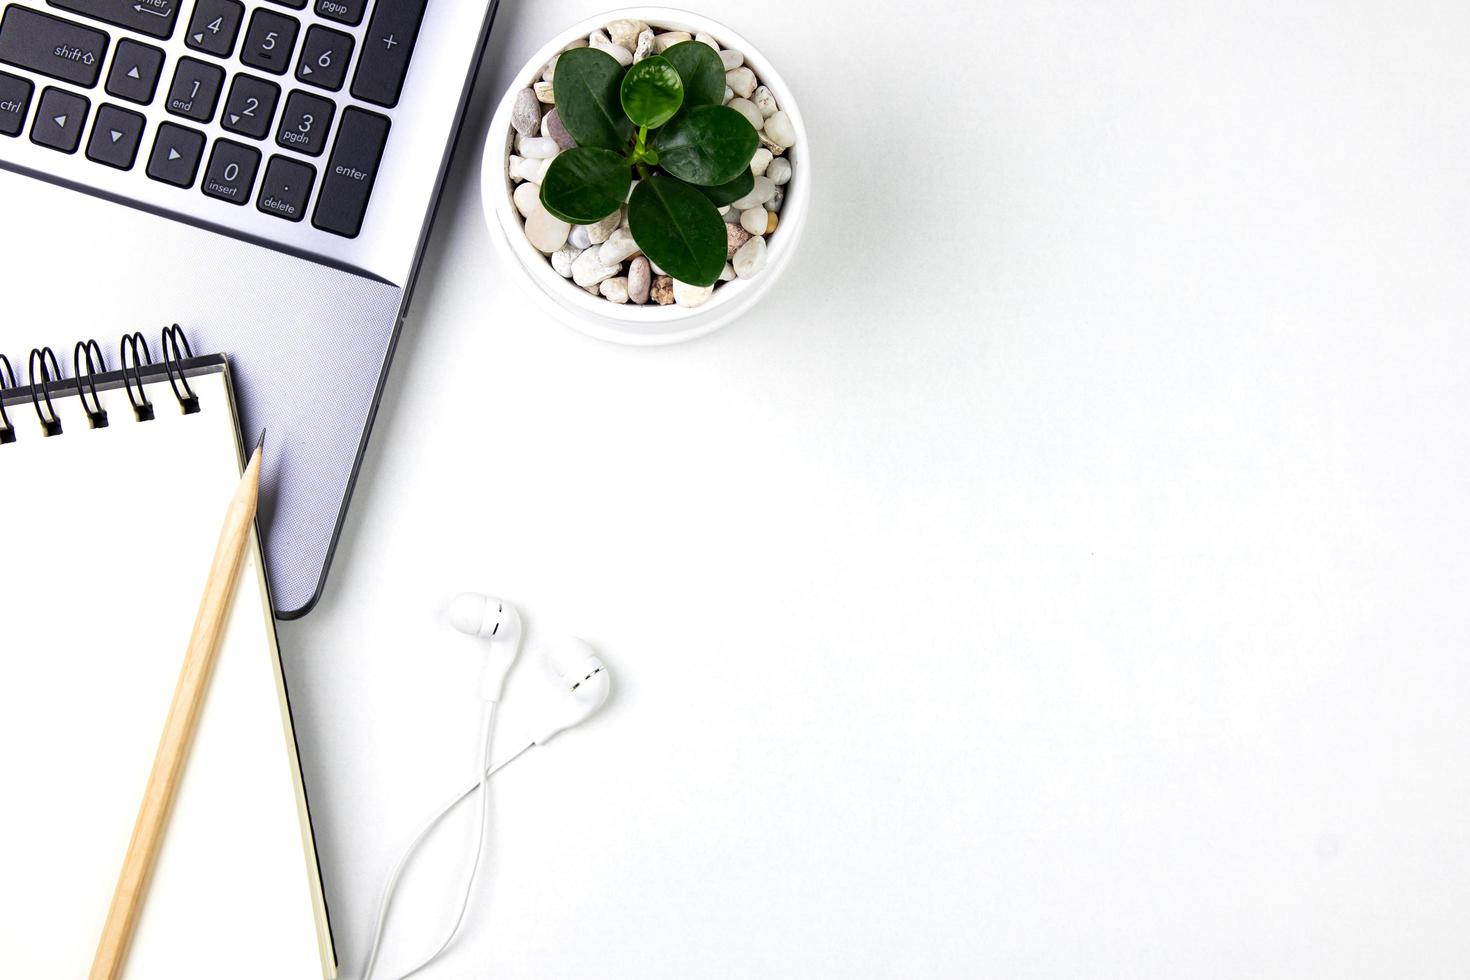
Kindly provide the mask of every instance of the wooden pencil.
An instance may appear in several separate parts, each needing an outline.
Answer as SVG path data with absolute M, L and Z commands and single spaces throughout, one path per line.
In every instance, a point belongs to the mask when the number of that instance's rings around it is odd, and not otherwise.
M 93 980 L 116 980 L 121 974 L 193 737 L 239 577 L 257 508 L 264 433 L 261 435 L 228 508 L 164 728 L 89 977 Z

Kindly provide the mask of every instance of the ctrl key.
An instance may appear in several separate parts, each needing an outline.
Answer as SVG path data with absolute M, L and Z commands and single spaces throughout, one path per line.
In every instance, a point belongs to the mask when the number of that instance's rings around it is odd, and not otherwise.
M 272 156 L 268 162 L 257 201 L 258 210 L 295 222 L 300 221 L 305 214 L 306 206 L 316 175 L 315 168 L 308 164 L 282 156 Z
M 12 75 L 4 72 L 0 72 L 0 135 L 17 136 L 22 133 L 34 88 L 30 80 Z

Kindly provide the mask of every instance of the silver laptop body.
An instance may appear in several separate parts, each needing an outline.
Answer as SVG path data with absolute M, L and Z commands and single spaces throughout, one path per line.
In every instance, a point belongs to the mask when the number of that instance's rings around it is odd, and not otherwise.
M 156 350 L 161 327 L 178 322 L 198 352 L 230 355 L 245 433 L 269 429 L 271 448 L 260 520 L 275 606 L 285 618 L 308 612 L 321 593 L 479 57 L 495 10 L 491 0 L 0 0 L 0 350 L 20 369 L 33 345 L 50 344 L 69 374 L 74 342 L 95 337 L 116 369 L 120 334 L 142 330 Z M 100 547 L 117 544 L 118 535 L 168 533 L 168 501 L 154 513 L 115 520 L 100 493 L 95 520 Z

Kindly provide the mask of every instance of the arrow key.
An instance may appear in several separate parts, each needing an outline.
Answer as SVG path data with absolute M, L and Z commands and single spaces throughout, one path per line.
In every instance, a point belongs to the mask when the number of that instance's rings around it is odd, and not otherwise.
M 270 131 L 280 94 L 280 87 L 269 81 L 242 72 L 234 78 L 221 115 L 220 124 L 225 130 L 259 140 L 265 138 Z
M 346 72 L 354 47 L 353 36 L 318 25 L 308 28 L 296 72 L 296 78 L 303 82 L 333 91 L 340 90 L 345 80 Z
M 198 0 L 185 34 L 185 42 L 190 48 L 223 58 L 230 57 L 244 16 L 244 6 L 236 0 Z
M 205 136 L 200 132 L 171 123 L 160 123 L 146 171 L 151 179 L 186 188 L 192 186 L 198 171 L 205 144 Z
M 146 106 L 153 100 L 160 77 L 165 53 L 160 49 L 128 39 L 121 39 L 118 43 L 105 86 L 107 94 Z
M 86 151 L 87 159 L 123 170 L 131 169 L 135 162 L 145 124 L 145 117 L 138 113 L 109 104 L 99 106 Z
M 89 100 L 81 96 L 49 86 L 43 91 L 31 132 L 32 142 L 67 153 L 74 153 L 78 148 L 86 118 L 90 108 Z

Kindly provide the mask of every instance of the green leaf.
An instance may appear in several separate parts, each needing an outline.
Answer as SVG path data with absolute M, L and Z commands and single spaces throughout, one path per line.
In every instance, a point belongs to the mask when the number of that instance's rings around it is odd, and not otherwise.
M 680 75 L 671 63 L 661 56 L 652 56 L 632 66 L 623 77 L 620 90 L 622 110 L 634 124 L 651 128 L 662 126 L 677 112 L 683 102 L 684 92 Z
M 593 223 L 616 211 L 626 199 L 631 182 L 631 172 L 626 160 L 617 152 L 599 147 L 578 147 L 564 151 L 554 158 L 543 177 L 540 196 L 542 204 L 555 216 L 565 221 L 580 224 Z
M 697 188 L 718 208 L 725 206 L 747 195 L 753 189 L 754 181 L 753 172 L 748 168 L 733 180 L 721 185 Z
M 759 136 L 748 120 L 738 111 L 722 105 L 706 105 L 692 108 L 673 119 L 659 131 L 656 147 L 663 170 L 689 183 L 711 187 L 731 182 L 747 167 L 759 144 Z
M 727 240 L 725 224 L 714 205 L 697 189 L 665 175 L 655 175 L 638 183 L 629 202 L 629 225 L 633 237 L 650 261 L 674 278 L 694 286 L 709 286 L 717 282 L 726 262 Z
M 580 147 L 602 147 L 621 150 L 632 136 L 634 125 L 622 112 L 619 89 L 624 69 L 612 56 L 593 48 L 581 48 L 564 52 L 558 59 L 553 86 L 556 108 L 562 124 Z
M 684 94 L 683 104 L 688 107 L 723 104 L 725 81 L 725 71 L 721 58 L 712 47 L 700 41 L 689 40 L 668 47 L 661 56 L 673 65 L 682 79 Z

